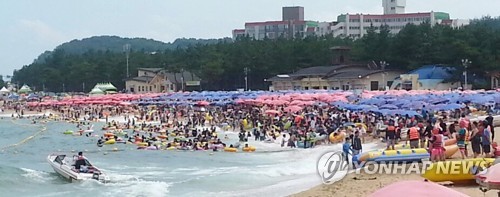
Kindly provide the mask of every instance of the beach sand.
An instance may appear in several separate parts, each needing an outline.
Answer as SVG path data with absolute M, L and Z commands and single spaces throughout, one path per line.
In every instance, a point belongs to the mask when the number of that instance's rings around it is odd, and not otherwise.
M 290 196 L 293 197 L 322 197 L 326 196 L 345 197 L 365 197 L 379 189 L 399 181 L 410 180 L 425 180 L 421 176 L 416 174 L 404 175 L 396 174 L 392 175 L 384 174 L 365 174 L 361 172 L 360 174 L 352 173 L 354 174 L 348 174 L 345 178 L 338 182 L 328 185 L 320 185 L 305 191 Z M 445 185 L 448 187 L 472 197 L 479 197 L 483 196 L 488 197 L 498 197 L 496 190 L 486 192 L 485 196 L 479 189 L 479 185 L 472 183 L 471 184 L 459 185 Z M 495 142 L 500 143 L 500 127 L 495 127 Z M 452 157 L 455 158 L 460 158 L 459 152 Z M 471 151 L 469 145 L 469 155 Z

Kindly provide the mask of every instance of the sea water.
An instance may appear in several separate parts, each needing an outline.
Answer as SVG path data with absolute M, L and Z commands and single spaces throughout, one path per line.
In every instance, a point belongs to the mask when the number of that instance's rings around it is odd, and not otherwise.
M 3 196 L 94 196 L 145 196 L 149 197 L 168 196 L 283 196 L 302 191 L 321 183 L 320 179 L 316 174 L 316 162 L 321 154 L 329 150 L 340 150 L 340 145 L 322 146 L 311 149 L 296 149 L 282 148 L 279 144 L 256 142 L 251 139 L 249 144 L 257 147 L 257 151 L 252 153 L 239 152 L 235 153 L 204 151 L 159 151 L 137 150 L 135 145 L 129 144 L 106 145 L 102 147 L 96 147 L 97 137 L 91 137 L 67 135 L 62 134 L 67 130 L 76 130 L 76 126 L 70 123 L 52 122 L 41 124 L 30 124 L 29 120 L 13 120 L 9 118 L 0 119 L 0 179 L 0 190 Z M 47 155 L 54 153 L 65 153 L 70 156 L 75 155 L 79 151 L 83 151 L 85 156 L 96 166 L 103 170 L 111 179 L 110 183 L 103 184 L 93 180 L 71 183 L 55 173 L 46 160 Z M 236 142 L 237 134 L 230 132 L 224 133 L 220 131 L 219 135 L 228 135 L 230 144 Z M 99 130 L 103 123 L 95 123 L 95 134 L 102 135 L 103 131 Z

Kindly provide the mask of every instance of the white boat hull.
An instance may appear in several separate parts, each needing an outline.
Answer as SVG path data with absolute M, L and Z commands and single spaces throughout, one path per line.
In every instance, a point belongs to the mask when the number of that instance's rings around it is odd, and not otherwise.
M 61 161 L 61 163 L 59 163 L 55 161 L 57 156 L 60 156 L 58 155 L 52 154 L 47 157 L 47 160 L 56 173 L 72 182 L 85 180 L 89 180 L 93 179 L 102 182 L 108 182 L 109 178 L 98 169 L 94 167 L 95 171 L 94 173 L 89 173 L 77 172 L 72 165 L 73 161 L 69 160 L 66 158 Z

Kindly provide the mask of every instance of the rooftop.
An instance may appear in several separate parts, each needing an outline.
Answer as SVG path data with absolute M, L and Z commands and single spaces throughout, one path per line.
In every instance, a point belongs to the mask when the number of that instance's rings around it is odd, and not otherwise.
M 155 73 L 163 70 L 163 68 L 139 68 L 137 69 L 143 71 L 154 72 Z

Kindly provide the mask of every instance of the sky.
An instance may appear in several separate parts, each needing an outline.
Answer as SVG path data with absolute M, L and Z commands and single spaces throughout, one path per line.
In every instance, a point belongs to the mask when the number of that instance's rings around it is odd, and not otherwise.
M 305 10 L 305 19 L 316 21 L 335 21 L 338 14 L 353 13 L 375 14 L 382 13 L 382 0 L 228 0 L 91 0 L 79 1 L 57 0 L 36 1 L 28 0 L 1 0 L 0 5 L 0 75 L 12 75 L 13 71 L 31 63 L 38 55 L 63 43 L 73 40 L 102 35 L 115 35 L 123 37 L 138 37 L 149 38 L 165 42 L 172 42 L 177 38 L 214 38 L 231 37 L 231 30 L 244 27 L 244 22 L 253 22 L 277 20 L 281 20 L 281 6 L 303 6 Z M 407 0 L 406 12 L 419 12 L 440 11 L 450 13 L 451 18 L 466 19 L 477 18 L 488 15 L 499 16 L 500 0 Z

